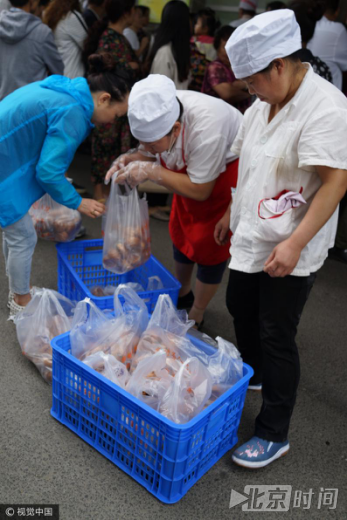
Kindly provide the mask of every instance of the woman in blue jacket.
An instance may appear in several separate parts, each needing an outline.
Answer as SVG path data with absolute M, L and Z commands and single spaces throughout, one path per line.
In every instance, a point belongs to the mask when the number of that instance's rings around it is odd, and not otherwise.
M 15 91 L 0 102 L 0 225 L 3 231 L 3 246 L 10 291 L 9 304 L 11 317 L 20 311 L 30 300 L 30 278 L 32 257 L 37 240 L 35 229 L 28 211 L 33 203 L 47 193 L 58 203 L 79 211 L 92 218 L 102 215 L 105 210 L 104 205 L 92 199 L 83 199 L 64 176 L 78 147 L 87 137 L 94 125 L 109 123 L 116 117 L 126 114 L 129 90 L 127 83 L 116 74 L 112 57 L 107 54 L 90 55 L 90 74 L 87 79 L 79 78 L 72 80 L 62 76 L 54 75 L 42 81 L 30 84 Z

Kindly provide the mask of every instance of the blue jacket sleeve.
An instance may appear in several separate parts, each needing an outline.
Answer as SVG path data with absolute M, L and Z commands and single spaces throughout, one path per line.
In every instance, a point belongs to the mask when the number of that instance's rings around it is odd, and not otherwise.
M 66 178 L 65 174 L 70 165 L 78 147 L 87 136 L 91 128 L 84 111 L 82 107 L 76 103 L 76 104 L 59 108 L 48 115 L 48 131 L 42 147 L 40 157 L 36 167 L 36 179 L 41 186 L 55 201 L 72 209 L 77 209 L 83 199 L 80 196 Z

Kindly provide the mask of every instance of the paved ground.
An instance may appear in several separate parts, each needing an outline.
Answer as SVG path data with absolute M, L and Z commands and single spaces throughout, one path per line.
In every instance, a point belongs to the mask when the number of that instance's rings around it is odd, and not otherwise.
M 1 448 L 0 485 L 0 503 L 60 503 L 61 520 L 142 520 L 211 519 L 238 519 L 242 513 L 241 505 L 229 510 L 230 495 L 232 488 L 242 494 L 246 485 L 290 485 L 293 491 L 314 492 L 310 509 L 305 511 L 302 506 L 293 509 L 293 502 L 285 518 L 335 518 L 339 519 L 347 518 L 347 393 L 346 370 L 347 306 L 347 265 L 328 260 L 320 273 L 302 317 L 298 338 L 302 370 L 300 387 L 290 433 L 291 451 L 285 458 L 262 470 L 251 472 L 234 466 L 230 461 L 230 453 L 224 456 L 188 493 L 179 503 L 169 506 L 163 505 L 128 476 L 50 416 L 51 389 L 42 379 L 34 366 L 21 355 L 13 324 L 7 321 L 7 283 L 1 257 L 0 274 L 1 299 L 0 304 L 0 335 L 1 353 L 0 376 L 1 413 L 0 420 Z M 54 244 L 39 241 L 33 261 L 32 284 L 56 289 L 56 257 Z M 220 335 L 234 341 L 233 326 L 224 303 L 227 274 L 222 285 L 206 316 L 206 332 L 214 336 Z M 167 224 L 152 220 L 151 225 L 154 255 L 171 270 L 173 266 Z M 239 433 L 239 441 L 245 441 L 252 435 L 253 423 L 261 403 L 261 396 L 248 392 Z M 331 511 L 323 505 L 318 509 L 320 488 L 339 488 L 337 510 Z M 72 169 L 76 180 L 88 179 L 89 157 L 77 156 Z M 100 237 L 101 222 L 87 220 L 88 238 Z M 281 519 L 283 514 L 277 512 L 268 516 Z M 259 518 L 256 513 L 249 512 L 247 518 Z

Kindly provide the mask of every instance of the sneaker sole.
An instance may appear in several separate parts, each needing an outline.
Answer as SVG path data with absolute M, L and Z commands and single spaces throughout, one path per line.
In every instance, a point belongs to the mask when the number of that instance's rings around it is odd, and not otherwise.
M 259 462 L 248 462 L 244 460 L 240 459 L 233 455 L 232 454 L 232 458 L 233 462 L 239 466 L 249 469 L 256 469 L 264 467 L 281 457 L 285 456 L 289 451 L 290 448 L 289 443 L 288 445 L 281 448 L 274 456 L 269 459 L 265 461 Z

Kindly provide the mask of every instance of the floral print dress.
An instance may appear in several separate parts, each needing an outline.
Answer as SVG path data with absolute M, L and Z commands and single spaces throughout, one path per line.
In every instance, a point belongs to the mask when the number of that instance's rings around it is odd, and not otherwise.
M 131 134 L 127 116 L 123 116 L 115 119 L 113 123 L 101 125 L 94 128 L 92 136 L 92 158 L 91 175 L 93 184 L 100 184 L 104 182 L 104 178 L 107 171 L 114 160 L 121 154 L 127 152 L 135 143 Z M 139 79 L 139 71 L 136 71 L 130 67 L 129 62 L 138 62 L 138 58 L 123 35 L 108 27 L 103 33 L 100 38 L 97 52 L 101 52 L 106 51 L 112 53 L 119 67 L 123 67 L 135 81 Z

